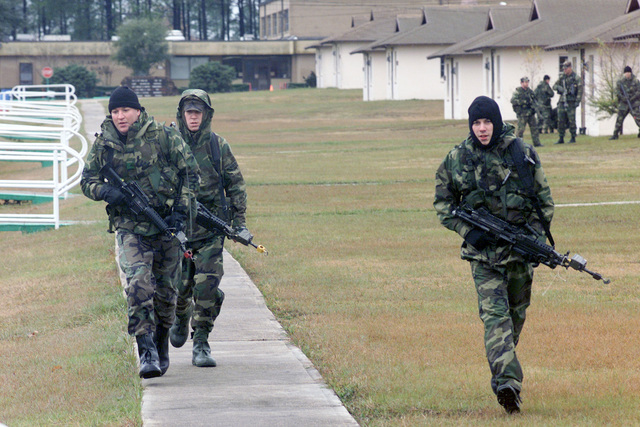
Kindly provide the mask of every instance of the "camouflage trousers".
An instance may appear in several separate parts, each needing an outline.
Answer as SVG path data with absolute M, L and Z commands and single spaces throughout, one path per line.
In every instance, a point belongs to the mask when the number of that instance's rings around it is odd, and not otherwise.
M 538 120 L 539 132 L 551 132 L 556 126 L 556 124 L 552 122 L 551 118 L 552 114 L 552 110 L 551 106 L 540 106 L 538 109 L 539 113 L 538 116 Z
M 129 320 L 128 325 L 128 331 L 130 335 L 139 335 L 154 332 L 157 324 L 169 328 L 175 321 L 176 287 L 180 277 L 182 253 L 179 245 L 175 239 L 163 235 L 149 236 L 143 236 L 123 230 L 118 230 L 116 236 L 118 248 L 118 263 L 126 278 L 125 291 L 127 302 Z
M 516 133 L 517 137 L 522 138 L 524 134 L 527 123 L 530 129 L 532 140 L 535 146 L 540 145 L 538 124 L 535 116 L 535 112 L 530 114 L 525 114 L 517 115 L 518 120 L 517 125 L 517 129 Z
M 471 261 L 471 269 L 478 296 L 479 315 L 484 324 L 484 339 L 487 358 L 492 376 L 491 385 L 493 392 L 497 393 L 498 388 L 505 385 L 511 386 L 516 390 L 520 391 L 522 387 L 523 373 L 515 351 L 526 317 L 526 310 L 530 304 L 533 275 L 533 267 L 527 263 L 511 263 L 506 266 L 495 267 L 488 264 L 476 261 Z
M 559 102 L 557 107 L 558 115 L 558 133 L 560 137 L 564 137 L 565 133 L 568 128 L 572 137 L 576 137 L 577 128 L 576 121 L 576 105 L 572 103 L 568 103 L 568 105 L 566 108 L 563 102 Z
M 192 260 L 184 260 L 182 271 L 182 279 L 178 287 L 178 295 L 176 307 L 176 317 L 181 318 L 188 316 L 193 303 L 193 312 L 191 320 L 191 326 L 194 331 L 193 340 L 206 340 L 213 328 L 215 320 L 219 315 L 224 298 L 224 293 L 218 288 L 224 273 L 222 256 L 224 241 L 224 236 L 217 236 L 212 238 L 194 242 L 190 245 L 194 255 Z
M 619 105 L 617 113 L 617 117 L 614 130 L 614 135 L 618 136 L 618 135 L 622 134 L 623 124 L 626 117 L 630 112 L 628 105 L 626 103 Z M 640 128 L 640 116 L 638 116 L 637 112 L 640 111 L 640 106 L 634 106 L 634 111 L 636 112 L 636 116 L 632 115 L 635 121 L 636 125 Z

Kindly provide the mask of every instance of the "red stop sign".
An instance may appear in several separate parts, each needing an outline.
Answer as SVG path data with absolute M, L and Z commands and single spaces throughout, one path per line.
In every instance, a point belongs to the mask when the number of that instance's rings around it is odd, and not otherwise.
M 44 67 L 42 70 L 42 76 L 45 78 L 51 78 L 53 75 L 53 69 L 49 67 Z

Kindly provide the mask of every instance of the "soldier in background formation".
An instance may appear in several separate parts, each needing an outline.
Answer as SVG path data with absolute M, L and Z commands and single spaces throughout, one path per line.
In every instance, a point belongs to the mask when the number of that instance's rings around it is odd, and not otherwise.
M 484 325 L 484 336 L 486 355 L 491 371 L 491 387 L 500 405 L 510 414 L 520 412 L 523 372 L 515 352 L 525 321 L 527 308 L 530 302 L 534 269 L 532 264 L 524 260 L 522 256 L 512 251 L 509 242 L 494 239 L 487 233 L 470 225 L 453 214 L 453 210 L 463 204 L 475 209 L 483 207 L 504 220 L 517 224 L 526 224 L 544 235 L 543 221 L 550 224 L 554 210 L 554 202 L 537 153 L 531 145 L 525 143 L 523 149 L 532 162 L 527 164 L 533 178 L 533 191 L 541 207 L 543 218 L 539 218 L 532 206 L 532 201 L 523 196 L 524 181 L 514 164 L 510 145 L 517 143 L 513 125 L 503 122 L 497 102 L 482 96 L 475 99 L 469 108 L 469 134 L 467 139 L 450 151 L 437 170 L 434 204 L 438 217 L 443 226 L 458 233 L 464 240 L 461 247 L 461 258 L 470 262 L 478 299 L 479 313 Z
M 556 125 L 552 119 L 552 113 L 551 100 L 555 95 L 553 90 L 550 86 L 550 75 L 545 75 L 542 81 L 539 83 L 534 92 L 536 97 L 538 108 L 538 120 L 540 133 L 552 133 Z
M 630 66 L 626 66 L 623 71 L 623 77 L 616 83 L 616 92 L 618 104 L 617 118 L 613 135 L 609 140 L 616 140 L 622 132 L 623 124 L 625 118 L 630 113 L 640 129 L 640 83 L 633 73 Z M 640 138 L 640 130 L 637 137 Z
M 561 96 L 557 104 L 558 118 L 558 128 L 559 140 L 554 144 L 560 144 L 564 143 L 564 135 L 568 127 L 571 137 L 569 143 L 575 143 L 577 130 L 576 119 L 576 110 L 582 100 L 583 87 L 582 78 L 572 71 L 572 63 L 566 60 L 563 66 L 563 72 L 552 88 Z
M 538 124 L 536 120 L 536 111 L 537 103 L 535 94 L 529 87 L 529 81 L 528 77 L 522 77 L 520 81 L 521 86 L 516 89 L 510 101 L 516 114 L 518 119 L 517 128 L 517 137 L 522 138 L 527 124 L 529 125 L 532 139 L 534 146 L 542 146 L 539 139 L 539 131 Z
M 149 200 L 150 206 L 174 229 L 180 231 L 195 214 L 195 196 L 198 190 L 198 164 L 178 132 L 154 120 L 140 104 L 137 95 L 125 85 L 113 90 L 108 107 L 109 114 L 101 125 L 101 132 L 90 150 L 82 175 L 81 185 L 83 193 L 90 199 L 106 201 L 111 230 L 115 226 L 118 251 L 118 263 L 126 278 L 125 290 L 128 310 L 128 333 L 136 338 L 140 362 L 139 375 L 143 378 L 151 378 L 163 375 L 169 367 L 169 329 L 175 321 L 176 283 L 180 278 L 183 253 L 177 240 L 161 232 L 156 225 L 144 216 L 135 214 L 128 208 L 126 196 L 115 186 L 106 181 L 100 172 L 104 165 L 109 164 L 126 183 L 137 183 Z

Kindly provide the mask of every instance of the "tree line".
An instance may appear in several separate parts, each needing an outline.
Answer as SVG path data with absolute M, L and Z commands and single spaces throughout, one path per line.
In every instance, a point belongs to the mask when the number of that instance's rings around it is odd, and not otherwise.
M 30 34 L 40 38 L 45 35 L 69 34 L 74 41 L 108 41 L 115 35 L 119 26 L 129 19 L 162 19 L 170 29 L 181 30 L 187 40 L 233 40 L 252 35 L 257 37 L 259 30 L 258 17 L 259 0 L 0 0 L 0 37 L 4 40 L 15 38 L 19 34 Z

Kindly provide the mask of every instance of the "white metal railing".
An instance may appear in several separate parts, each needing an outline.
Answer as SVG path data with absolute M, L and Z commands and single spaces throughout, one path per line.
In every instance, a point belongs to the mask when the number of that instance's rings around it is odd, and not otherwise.
M 53 84 L 51 85 L 19 85 L 12 88 L 10 92 L 12 99 L 24 101 L 30 98 L 49 98 L 52 100 L 63 100 L 68 105 L 74 105 L 77 101 L 77 97 L 75 94 L 75 86 L 68 84 Z
M 52 195 L 53 207 L 53 214 L 0 214 L 0 224 L 52 224 L 56 229 L 60 227 L 59 202 L 61 197 L 66 198 L 70 189 L 79 184 L 84 163 L 83 159 L 88 150 L 87 140 L 79 132 L 82 118 L 76 106 L 75 89 L 70 85 L 40 85 L 38 86 L 17 86 L 11 90 L 11 100 L 0 99 L 0 161 L 41 162 L 52 162 L 52 179 L 34 179 L 24 180 L 14 179 L 0 180 L 0 188 L 45 190 Z M 79 151 L 71 146 L 72 139 L 81 142 Z M 76 170 L 69 176 L 69 168 L 76 164 Z M 42 100 L 43 94 L 47 95 L 52 100 Z M 49 89 L 53 87 L 58 90 Z

